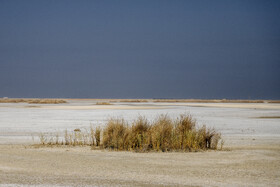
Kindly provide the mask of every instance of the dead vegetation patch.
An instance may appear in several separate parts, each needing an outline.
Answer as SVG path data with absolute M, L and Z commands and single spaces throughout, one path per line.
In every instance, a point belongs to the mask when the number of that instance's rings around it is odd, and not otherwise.
M 60 99 L 16 99 L 2 98 L 4 99 L 0 99 L 0 103 L 21 103 L 38 104 L 55 104 L 68 103 L 64 100 Z
M 276 119 L 280 118 L 280 116 L 261 116 L 256 118 L 267 119 Z
M 96 105 L 113 105 L 111 103 L 107 102 L 96 102 Z
M 148 102 L 148 100 L 142 99 L 123 99 L 119 101 L 122 102 L 130 102 L 139 103 L 144 102 Z

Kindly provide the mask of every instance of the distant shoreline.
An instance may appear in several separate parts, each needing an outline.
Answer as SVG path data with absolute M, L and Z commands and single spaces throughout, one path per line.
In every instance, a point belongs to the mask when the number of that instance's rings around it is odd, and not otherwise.
M 156 103 L 160 102 L 167 103 L 280 103 L 280 100 L 259 100 L 261 99 L 255 100 L 235 99 L 107 99 L 87 98 L 11 98 L 3 97 L 5 98 L 0 98 L 0 103 L 34 103 L 38 102 L 39 103 L 43 103 L 47 100 L 46 104 L 51 103 L 57 104 L 59 103 L 63 103 L 67 102 L 67 100 L 71 101 L 75 100 L 84 101 L 96 101 L 96 102 L 100 101 L 113 102 L 113 103 L 118 102 L 126 102 L 139 103 L 152 102 Z

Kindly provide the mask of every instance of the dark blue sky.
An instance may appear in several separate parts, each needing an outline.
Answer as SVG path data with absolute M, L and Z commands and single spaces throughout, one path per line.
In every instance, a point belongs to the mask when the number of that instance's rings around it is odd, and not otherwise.
M 64 97 L 87 98 L 195 98 L 210 99 L 214 98 L 243 99 L 280 99 L 280 1 L 265 0 L 261 1 L 255 0 L 223 0 L 187 1 L 173 0 L 167 1 L 161 0 L 133 1 L 53 0 L 37 1 L 23 0 L 0 0 L 0 97 Z

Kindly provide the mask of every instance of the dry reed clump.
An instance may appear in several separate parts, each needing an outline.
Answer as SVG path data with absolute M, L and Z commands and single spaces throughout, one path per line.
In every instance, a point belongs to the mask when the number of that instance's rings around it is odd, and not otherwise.
M 159 151 L 159 150 L 163 151 L 167 151 L 172 150 L 172 133 L 174 129 L 173 123 L 170 118 L 166 115 L 160 115 L 153 123 L 150 129 L 150 133 L 151 145 L 150 147 L 154 150 Z
M 96 102 L 96 105 L 113 105 L 111 103 L 107 102 Z
M 2 98 L 4 99 L 0 99 L 0 103 L 18 103 L 27 102 L 27 100 L 25 99 L 14 99 Z
M 110 119 L 107 124 L 104 130 L 103 131 L 103 147 L 115 150 L 128 150 L 128 146 L 129 142 L 128 138 L 130 133 L 128 132 L 129 128 L 127 124 L 124 120 L 125 119 Z
M 26 101 L 30 104 L 57 104 L 66 103 L 66 102 L 65 100 L 57 99 L 33 99 Z
M 68 103 L 64 100 L 58 99 L 0 99 L 0 103 L 21 103 L 38 104 L 53 104 Z
M 92 148 L 101 148 L 122 151 L 135 151 L 139 152 L 154 151 L 193 151 L 213 149 L 214 150 L 218 149 L 219 142 L 222 148 L 224 142 L 221 139 L 221 134 L 217 132 L 214 128 L 206 128 L 206 126 L 196 127 L 196 122 L 191 115 L 186 115 L 184 114 L 179 116 L 176 120 L 172 120 L 168 115 L 161 115 L 151 123 L 145 117 L 140 116 L 129 125 L 124 119 L 115 119 L 113 118 L 109 119 L 103 130 L 99 127 L 93 128 L 91 126 L 89 131 L 85 130 L 77 129 L 73 131 L 65 131 L 64 135 L 64 139 L 59 137 L 58 135 L 47 135 L 41 134 L 39 138 L 40 138 L 41 145 L 53 145 L 88 146 L 92 146 Z
M 268 100 L 267 103 L 276 103 L 276 104 L 280 103 L 280 100 Z
M 151 141 L 149 132 L 151 127 L 148 121 L 145 117 L 141 116 L 139 116 L 132 124 L 129 137 L 130 143 L 131 144 L 130 146 L 132 150 L 137 150 L 135 151 L 141 150 L 139 151 L 148 150 L 152 147 L 150 147 L 150 143 Z
M 137 103 L 148 102 L 148 100 L 144 99 L 121 99 L 120 102 L 133 102 Z
M 101 144 L 101 128 L 100 127 L 96 127 L 94 134 L 95 142 L 95 144 L 98 148 Z M 94 142 L 94 138 L 92 141 Z

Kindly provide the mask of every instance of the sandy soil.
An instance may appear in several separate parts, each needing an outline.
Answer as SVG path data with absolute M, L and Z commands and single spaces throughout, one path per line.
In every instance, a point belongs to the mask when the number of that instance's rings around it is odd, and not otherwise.
M 90 150 L 90 147 L 71 147 L 35 148 L 30 146 L 16 145 L 0 145 L 0 184 L 5 185 L 16 186 L 16 184 L 25 185 L 36 185 L 51 186 L 55 185 L 72 186 L 158 186 L 279 186 L 280 176 L 280 144 L 272 146 L 262 147 L 255 146 L 248 149 L 235 149 L 228 151 L 214 151 L 191 153 L 144 153 L 122 152 L 116 152 L 96 150 Z

